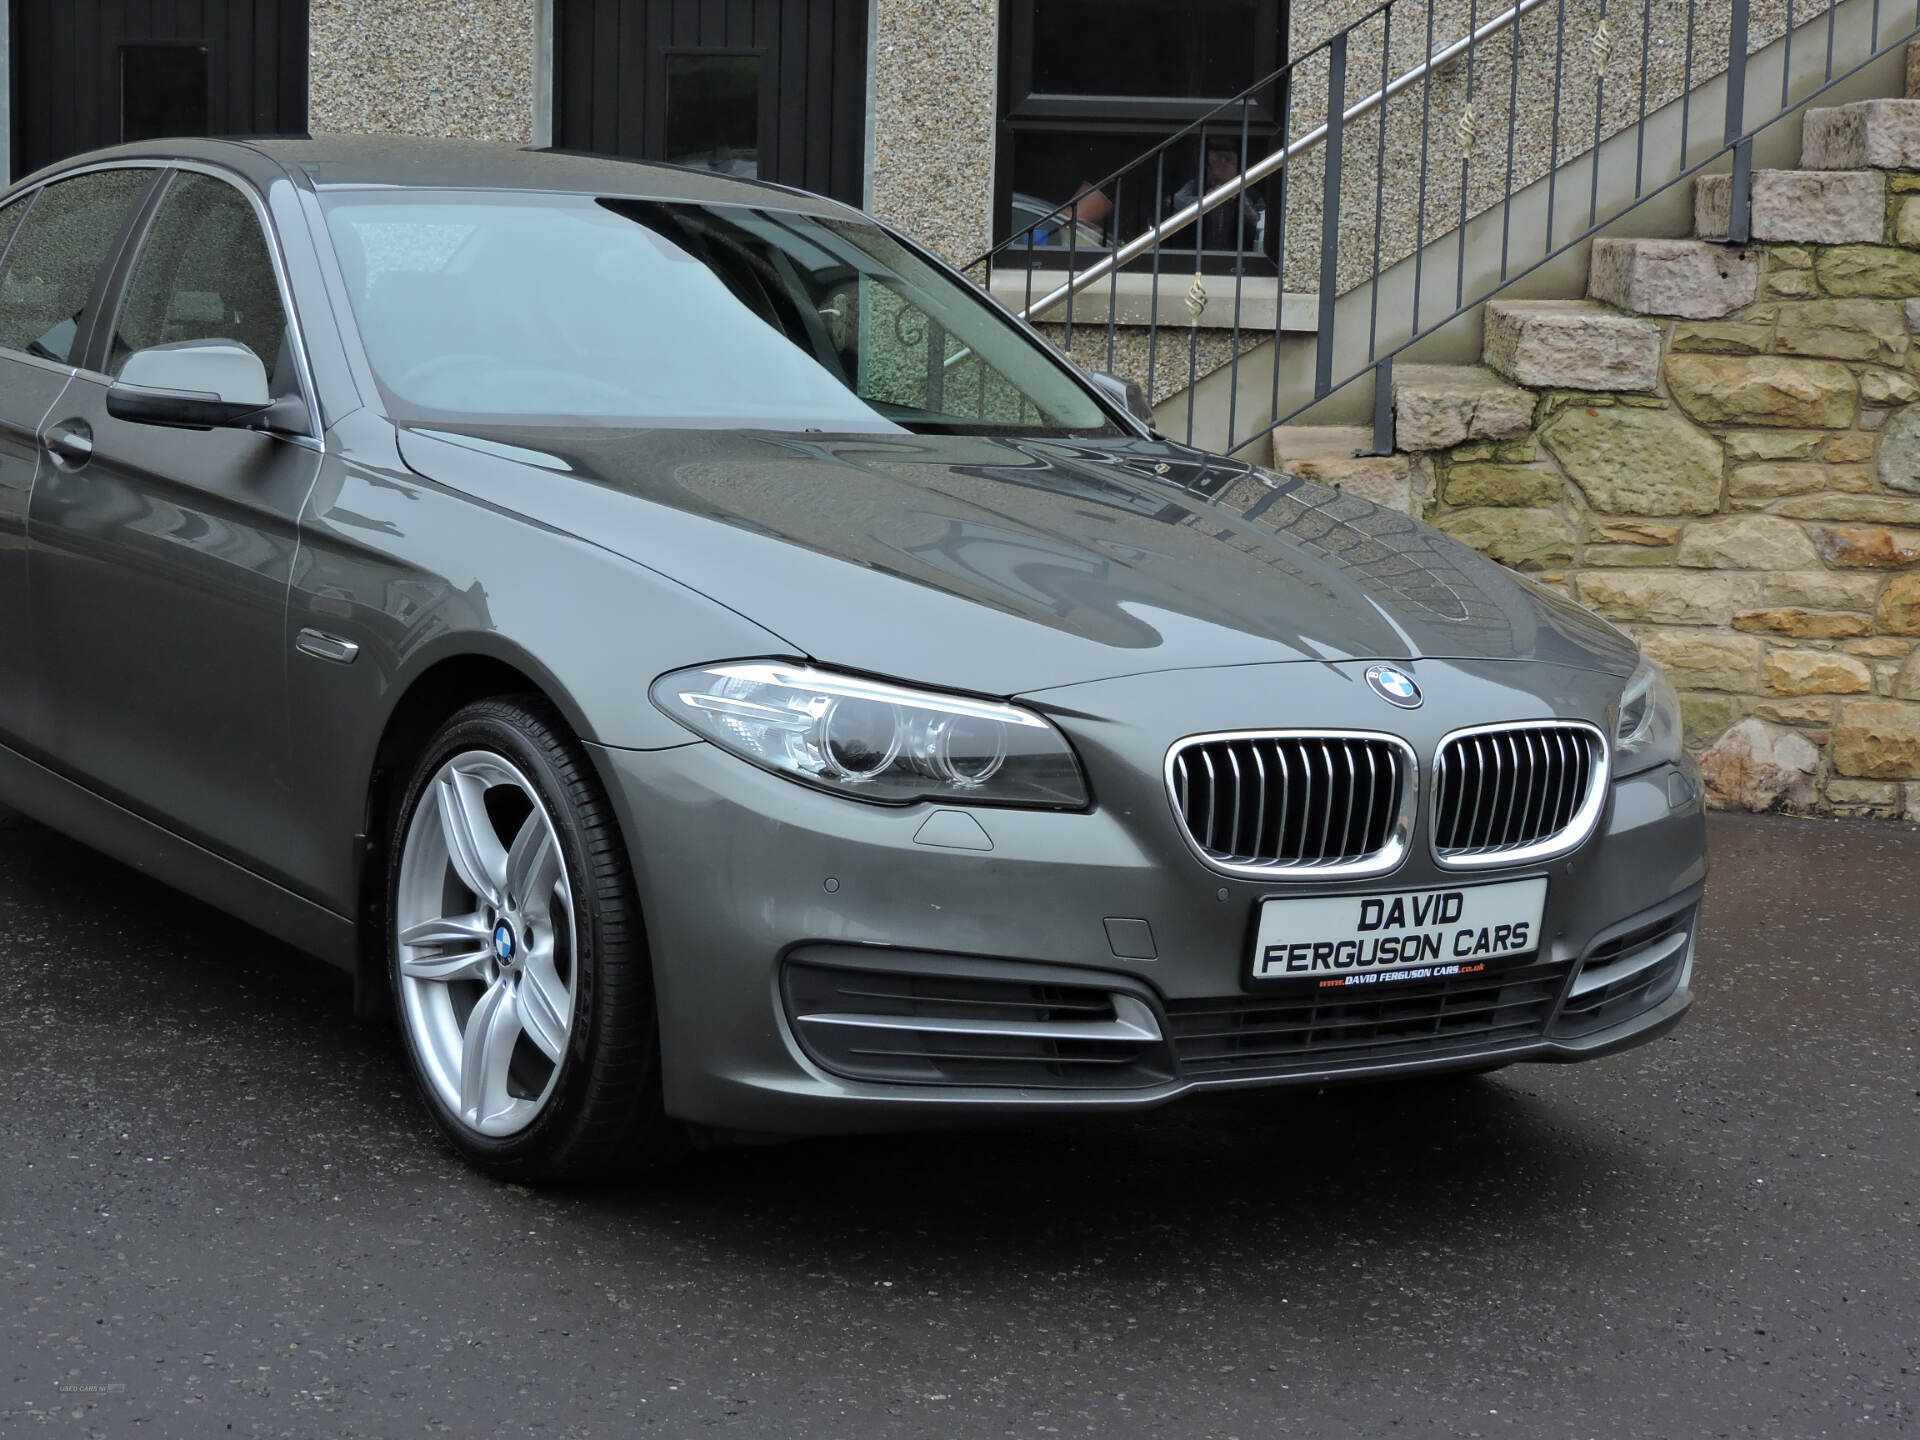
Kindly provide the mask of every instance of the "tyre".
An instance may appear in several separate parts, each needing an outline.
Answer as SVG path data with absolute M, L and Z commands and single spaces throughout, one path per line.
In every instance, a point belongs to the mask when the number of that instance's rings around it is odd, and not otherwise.
M 555 712 L 536 696 L 481 701 L 454 714 L 424 751 L 403 794 L 390 838 L 386 918 L 389 971 L 404 1044 L 427 1108 L 463 1158 L 490 1175 L 526 1183 L 552 1182 L 657 1165 L 678 1156 L 682 1137 L 662 1110 L 658 1034 L 650 964 L 630 865 L 610 804 L 584 751 Z

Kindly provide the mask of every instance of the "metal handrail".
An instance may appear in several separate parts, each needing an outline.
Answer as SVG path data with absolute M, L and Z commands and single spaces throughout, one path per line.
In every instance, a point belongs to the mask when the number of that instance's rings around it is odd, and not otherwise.
M 1325 122 L 1193 201 L 1082 271 L 1017 313 L 1022 320 L 1030 320 L 1103 279 L 1219 207 L 1279 171 L 1289 163 L 1322 146 L 1334 128 Z M 1343 127 L 1368 114 L 1435 71 L 1452 63 L 1472 48 L 1508 28 L 1549 0 L 1518 0 L 1510 8 L 1410 69 L 1340 113 Z M 1243 93 L 1251 93 L 1277 81 L 1299 64 L 1298 58 Z M 1309 54 L 1344 40 L 1343 32 Z

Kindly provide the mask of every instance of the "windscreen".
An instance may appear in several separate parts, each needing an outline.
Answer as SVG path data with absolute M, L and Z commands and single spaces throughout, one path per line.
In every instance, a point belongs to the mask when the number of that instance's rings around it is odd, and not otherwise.
M 548 424 L 1093 436 L 1118 433 L 1103 410 L 1065 366 L 980 297 L 871 224 L 771 209 L 522 193 L 335 191 L 325 198 L 328 223 L 367 352 L 397 418 L 427 423 Z

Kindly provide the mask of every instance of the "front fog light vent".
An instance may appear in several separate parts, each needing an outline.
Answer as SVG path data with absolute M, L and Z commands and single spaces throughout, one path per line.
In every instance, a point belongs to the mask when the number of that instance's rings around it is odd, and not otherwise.
M 883 1082 L 1040 1088 L 1125 1088 L 1152 1085 L 1172 1078 L 1167 1049 L 1155 1012 L 1144 995 L 1101 985 L 1096 977 L 1009 962 L 882 951 L 888 968 L 877 968 L 875 951 L 812 945 L 795 952 L 783 969 L 784 1000 L 793 1031 L 808 1055 L 820 1068 L 848 1078 Z

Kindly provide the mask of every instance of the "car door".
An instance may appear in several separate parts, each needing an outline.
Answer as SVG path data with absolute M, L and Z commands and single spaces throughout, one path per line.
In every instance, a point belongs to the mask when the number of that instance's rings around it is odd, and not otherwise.
M 239 340 L 263 359 L 276 397 L 296 397 L 295 413 L 313 416 L 312 399 L 263 210 L 249 191 L 220 175 L 182 168 L 170 175 L 130 255 L 118 267 L 81 368 L 42 426 L 43 466 L 30 509 L 31 591 L 43 702 L 39 747 L 74 778 L 199 842 L 272 875 L 290 804 L 286 752 L 284 607 L 297 544 L 296 522 L 321 458 L 317 436 L 255 429 L 187 429 L 124 421 L 107 412 L 108 386 L 133 352 L 156 345 L 203 339 Z
M 98 279 L 139 199 L 157 172 L 149 169 L 120 168 L 90 172 L 37 187 L 0 208 L 0 618 L 0 743 L 27 748 L 36 705 L 36 680 L 29 601 L 27 526 L 30 499 L 41 457 L 38 433 L 44 419 L 71 379 L 70 359 Z

